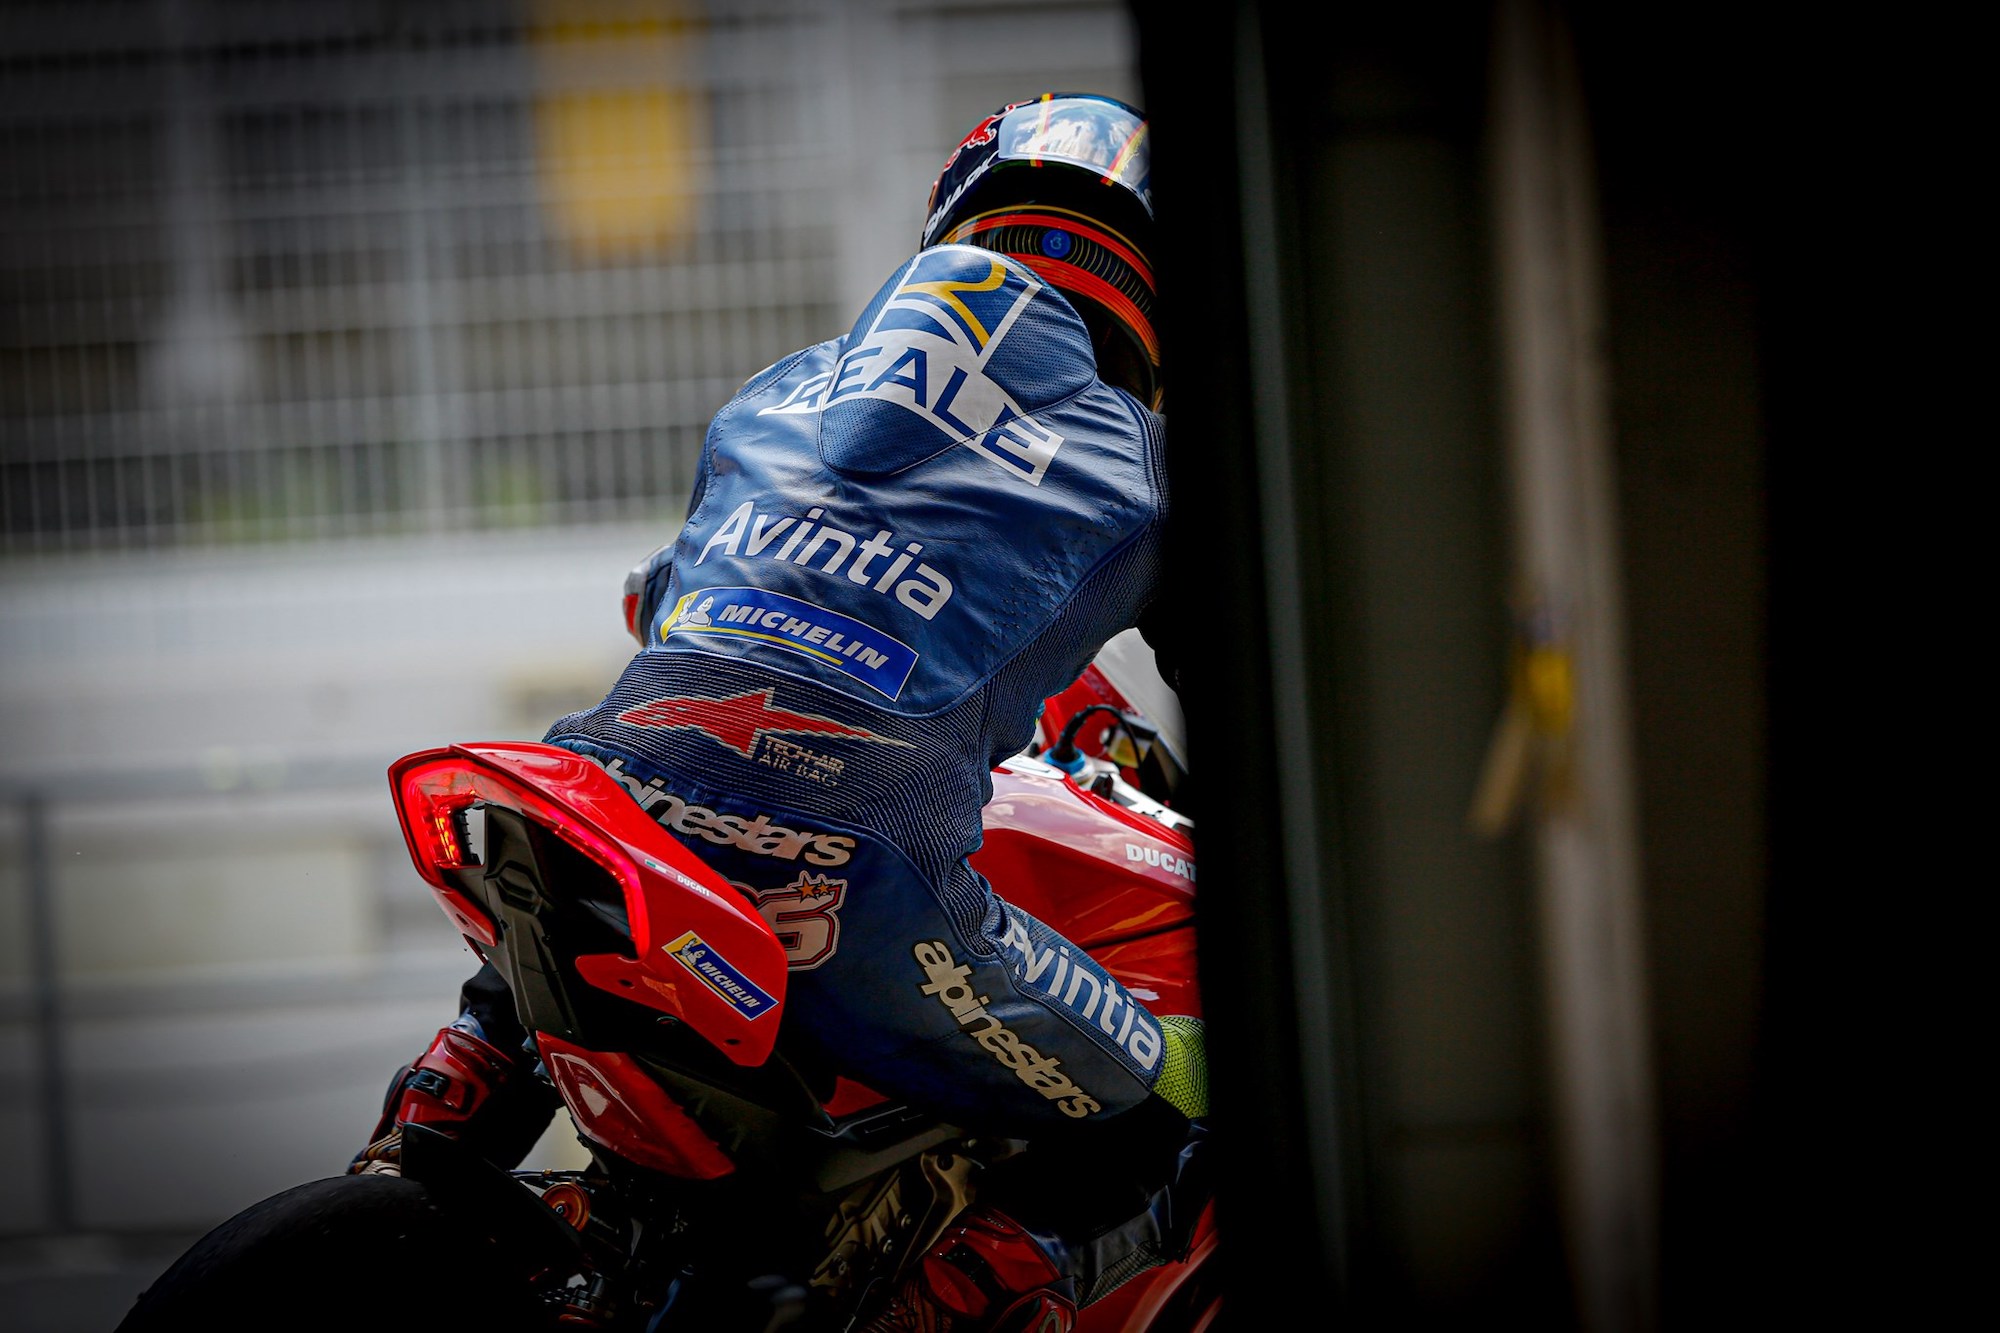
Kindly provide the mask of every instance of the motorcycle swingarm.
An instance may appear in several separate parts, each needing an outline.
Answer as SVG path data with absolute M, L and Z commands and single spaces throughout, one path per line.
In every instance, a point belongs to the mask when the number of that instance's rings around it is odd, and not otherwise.
M 401 1166 L 403 1175 L 426 1186 L 443 1205 L 481 1226 L 504 1251 L 525 1270 L 581 1266 L 591 1256 L 583 1236 L 512 1177 L 463 1144 L 434 1129 L 416 1124 L 402 1126 Z

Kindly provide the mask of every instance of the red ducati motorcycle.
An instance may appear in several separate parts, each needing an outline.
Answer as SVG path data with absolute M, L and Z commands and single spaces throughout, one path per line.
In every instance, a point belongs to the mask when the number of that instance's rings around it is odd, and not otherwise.
M 783 932 L 803 928 L 771 903 L 772 921 L 652 820 L 600 766 L 557 747 L 511 741 L 420 751 L 395 762 L 388 775 L 410 856 L 455 930 L 513 980 L 522 1017 L 591 1161 L 584 1171 L 503 1171 L 438 1132 L 406 1126 L 400 1175 L 347 1175 L 301 1185 L 246 1209 L 195 1244 L 141 1296 L 120 1332 L 187 1327 L 357 1327 L 362 1321 L 412 1329 L 800 1330 L 862 1327 L 998 1167 L 1033 1159 L 1034 1142 L 984 1140 L 845 1079 L 817 1086 L 787 1059 L 779 1030 L 788 974 Z M 1173 749 L 1099 665 L 1045 705 L 1036 748 L 996 769 L 977 866 L 1009 898 L 1090 950 L 1124 985 L 1162 1012 L 1198 1015 L 1190 821 L 1167 803 L 1181 773 Z M 1079 1311 L 1078 1333 L 1200 1333 L 1219 1317 L 1216 1229 L 1205 1212 L 1185 1260 L 1145 1271 Z

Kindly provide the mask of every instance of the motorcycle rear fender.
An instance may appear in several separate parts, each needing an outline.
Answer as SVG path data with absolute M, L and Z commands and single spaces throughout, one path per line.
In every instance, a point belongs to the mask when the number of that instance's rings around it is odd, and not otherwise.
M 590 985 L 679 1019 L 739 1065 L 761 1065 L 774 1048 L 787 979 L 787 958 L 773 930 L 722 878 L 651 819 L 601 767 L 572 752 L 539 743 L 496 742 L 449 746 L 405 755 L 389 768 L 389 780 L 409 854 L 447 915 L 468 938 L 491 949 L 499 942 L 495 922 L 480 903 L 477 885 L 486 872 L 466 843 L 465 813 L 479 805 L 497 806 L 547 828 L 610 874 L 624 896 L 634 955 L 596 954 L 576 958 L 577 971 Z
M 621 1053 L 590 1051 L 544 1032 L 534 1035 L 544 1065 L 583 1136 L 638 1165 L 682 1179 L 715 1179 L 736 1169 L 729 1156 L 635 1059 Z

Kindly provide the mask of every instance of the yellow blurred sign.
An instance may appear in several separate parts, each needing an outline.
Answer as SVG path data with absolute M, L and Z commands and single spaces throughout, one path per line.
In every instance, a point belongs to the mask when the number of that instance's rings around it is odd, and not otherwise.
M 705 180 L 708 133 L 705 93 L 686 79 L 702 36 L 700 26 L 679 4 L 621 4 L 603 0 L 539 0 L 531 36 L 540 87 L 536 103 L 537 167 L 550 228 L 581 252 L 609 259 L 669 249 L 693 233 Z

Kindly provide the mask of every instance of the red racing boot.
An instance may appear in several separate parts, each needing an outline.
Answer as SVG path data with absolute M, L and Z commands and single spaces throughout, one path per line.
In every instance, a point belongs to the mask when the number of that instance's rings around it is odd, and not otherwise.
M 522 1058 L 507 1054 L 459 1024 L 441 1029 L 427 1050 L 393 1080 L 386 1095 L 382 1114 L 368 1145 L 348 1164 L 350 1174 L 399 1174 L 403 1126 L 417 1123 L 470 1143 L 491 1159 L 518 1144 L 521 1154 L 531 1147 L 540 1130 L 531 1123 L 517 1125 L 521 1092 L 538 1103 L 532 1089 L 520 1086 L 534 1081 Z M 546 1111 L 538 1118 L 546 1125 Z
M 1011 1218 L 990 1207 L 979 1207 L 955 1222 L 922 1258 L 883 1311 L 865 1326 L 865 1333 L 1072 1333 L 1077 1316 L 1070 1281 L 1040 1242 Z

